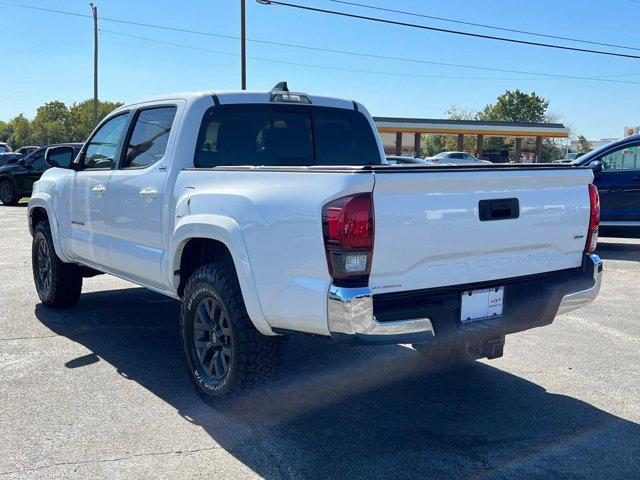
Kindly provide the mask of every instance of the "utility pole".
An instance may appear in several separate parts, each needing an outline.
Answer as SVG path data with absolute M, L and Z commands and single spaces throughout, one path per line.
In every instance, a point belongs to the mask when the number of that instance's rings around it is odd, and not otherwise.
M 94 89 L 93 106 L 93 110 L 94 128 L 98 123 L 98 24 L 97 7 L 93 3 L 89 3 L 90 8 L 91 6 L 93 16 L 94 24 Z
M 246 40 L 245 17 L 245 0 L 241 0 L 241 64 L 241 86 L 242 90 L 246 90 Z

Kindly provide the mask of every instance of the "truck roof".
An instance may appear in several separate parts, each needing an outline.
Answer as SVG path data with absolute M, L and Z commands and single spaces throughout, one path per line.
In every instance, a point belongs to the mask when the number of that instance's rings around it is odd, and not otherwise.
M 270 103 L 274 91 L 236 91 L 213 90 L 209 91 L 185 92 L 168 94 L 154 97 L 130 103 L 119 108 L 120 109 L 138 104 L 175 100 L 181 99 L 190 102 L 196 101 L 204 97 L 210 97 L 215 96 L 220 104 L 266 104 Z M 351 109 L 355 109 L 355 104 L 353 100 L 349 100 L 319 95 L 313 95 L 301 92 L 290 92 L 303 94 L 308 97 L 312 105 L 328 107 Z

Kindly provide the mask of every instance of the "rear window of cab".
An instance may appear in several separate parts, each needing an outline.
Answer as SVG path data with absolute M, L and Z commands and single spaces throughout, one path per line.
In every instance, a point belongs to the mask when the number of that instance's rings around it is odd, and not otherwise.
M 363 114 L 354 110 L 313 106 L 269 105 L 232 105 L 211 107 L 204 115 L 196 148 L 194 164 L 198 168 L 211 168 L 219 166 L 275 166 L 378 165 L 381 160 L 375 136 L 367 119 Z

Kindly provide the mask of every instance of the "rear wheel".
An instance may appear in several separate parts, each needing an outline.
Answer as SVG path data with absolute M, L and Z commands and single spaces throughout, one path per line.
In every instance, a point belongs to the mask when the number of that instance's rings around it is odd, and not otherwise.
M 0 202 L 5 205 L 10 206 L 17 205 L 19 200 L 17 192 L 13 184 L 10 180 L 3 180 L 0 184 Z
M 56 254 L 51 235 L 49 223 L 45 221 L 41 221 L 35 226 L 32 247 L 32 265 L 34 281 L 39 298 L 44 305 L 56 308 L 65 308 L 73 306 L 78 300 L 82 290 L 82 277 L 80 269 L 77 265 L 63 262 Z
M 186 360 L 193 383 L 200 394 L 207 399 L 228 397 L 252 390 L 261 390 L 268 387 L 279 371 L 283 343 L 281 337 L 270 337 L 262 335 L 256 330 L 248 316 L 233 265 L 229 262 L 202 266 L 193 273 L 186 287 L 181 312 L 181 331 Z

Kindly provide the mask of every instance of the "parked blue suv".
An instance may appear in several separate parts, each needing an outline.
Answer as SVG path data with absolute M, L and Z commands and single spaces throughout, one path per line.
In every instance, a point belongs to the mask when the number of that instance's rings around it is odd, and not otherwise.
M 601 214 L 600 232 L 601 236 L 625 236 L 640 237 L 640 135 L 633 135 L 618 141 L 612 142 L 596 149 L 580 157 L 574 161 L 574 165 L 585 166 L 590 166 L 594 173 L 594 182 L 600 194 Z

